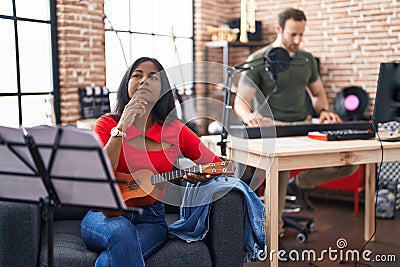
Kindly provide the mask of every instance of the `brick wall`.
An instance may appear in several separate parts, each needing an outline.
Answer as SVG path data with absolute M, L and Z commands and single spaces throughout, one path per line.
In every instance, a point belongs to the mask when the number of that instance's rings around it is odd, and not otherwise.
M 104 14 L 103 10 L 104 0 L 57 0 L 58 37 L 59 53 L 60 75 L 61 120 L 63 124 L 74 123 L 81 118 L 78 91 L 78 87 L 95 86 L 105 86 L 105 65 L 104 36 L 104 24 L 103 20 Z
M 367 0 L 363 1 L 347 0 L 289 0 L 285 1 L 273 0 L 257 0 L 256 20 L 262 21 L 263 41 L 267 43 L 274 40 L 274 25 L 277 13 L 284 8 L 293 6 L 305 10 L 308 19 L 308 23 L 303 42 L 303 48 L 308 50 L 321 59 L 321 74 L 331 105 L 336 94 L 346 86 L 355 85 L 362 86 L 369 94 L 372 101 L 368 111 L 372 112 L 380 63 L 399 59 L 400 39 L 400 2 L 393 0 Z M 57 0 L 60 65 L 61 99 L 61 119 L 63 123 L 73 123 L 80 118 L 80 109 L 78 99 L 77 88 L 84 86 L 105 86 L 104 24 L 103 19 L 103 10 L 104 0 Z M 240 18 L 240 0 L 194 0 L 194 39 L 195 43 L 194 52 L 195 61 L 204 61 L 204 43 L 212 40 L 206 29 L 207 25 L 218 26 L 232 19 Z M 250 51 L 245 48 L 235 48 L 230 51 L 230 65 L 244 62 Z M 217 62 L 222 62 L 221 51 L 210 52 L 209 60 Z M 204 86 L 200 86 L 195 88 L 198 95 L 204 95 L 205 91 Z
M 353 85 L 361 86 L 369 93 L 371 101 L 368 113 L 372 112 L 380 63 L 399 59 L 400 39 L 400 2 L 391 0 L 367 0 L 363 1 L 345 0 L 322 0 L 318 1 L 294 0 L 281 1 L 277 0 L 257 0 L 256 20 L 262 21 L 263 41 L 268 42 L 273 41 L 275 36 L 274 29 L 277 13 L 287 7 L 296 7 L 305 11 L 308 20 L 307 27 L 303 40 L 302 47 L 321 59 L 321 75 L 331 106 L 336 95 L 345 87 Z M 204 27 L 208 25 L 216 26 L 227 22 L 226 15 L 222 16 L 221 8 L 214 10 L 201 10 L 203 14 L 208 14 L 208 19 L 195 20 Z M 204 42 L 212 40 L 207 33 L 195 31 L 195 61 L 203 58 Z M 229 0 L 225 4 L 228 8 L 230 17 L 240 17 L 240 0 Z M 232 65 L 246 60 L 247 52 L 242 49 L 240 57 L 238 52 L 232 51 Z M 204 0 L 194 0 L 200 5 Z M 214 61 L 221 62 L 217 56 Z M 226 19 L 221 23 L 221 18 Z

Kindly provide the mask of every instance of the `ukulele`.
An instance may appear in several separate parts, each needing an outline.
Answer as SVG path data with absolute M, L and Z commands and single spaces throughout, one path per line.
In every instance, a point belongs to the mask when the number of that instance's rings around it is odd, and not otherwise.
M 126 202 L 127 206 L 136 206 L 140 203 L 139 199 L 145 197 L 153 195 L 153 191 L 155 191 L 157 186 L 162 183 L 175 180 L 182 178 L 185 174 L 190 173 L 202 174 L 215 176 L 218 175 L 230 175 L 234 173 L 235 169 L 235 165 L 230 161 L 221 161 L 223 162 L 218 162 L 195 166 L 182 170 L 180 169 L 169 172 L 158 174 L 154 174 L 151 170 L 147 169 L 140 170 L 130 174 L 117 172 L 116 176 L 121 192 L 124 201 Z

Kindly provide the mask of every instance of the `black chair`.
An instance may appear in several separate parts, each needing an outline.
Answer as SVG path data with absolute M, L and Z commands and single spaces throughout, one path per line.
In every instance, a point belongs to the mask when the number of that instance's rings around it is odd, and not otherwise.
M 286 196 L 286 200 L 285 207 L 283 211 L 284 215 L 282 217 L 283 224 L 283 228 L 291 228 L 296 230 L 299 232 L 296 236 L 297 242 L 302 243 L 306 242 L 308 238 L 308 234 L 315 230 L 315 226 L 314 221 L 312 217 L 297 215 L 288 215 L 290 214 L 297 213 L 306 208 L 296 203 L 297 199 L 289 190 Z M 283 233 L 282 235 L 281 237 L 283 237 Z

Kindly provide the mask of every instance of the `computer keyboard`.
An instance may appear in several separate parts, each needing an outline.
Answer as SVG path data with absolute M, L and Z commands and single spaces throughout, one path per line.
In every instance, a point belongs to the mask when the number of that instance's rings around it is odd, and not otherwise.
M 366 139 L 375 137 L 375 132 L 369 129 L 362 130 L 356 129 L 343 129 L 341 130 L 317 131 L 313 131 L 308 133 L 308 137 L 315 139 L 330 141 L 339 140 L 363 139 Z

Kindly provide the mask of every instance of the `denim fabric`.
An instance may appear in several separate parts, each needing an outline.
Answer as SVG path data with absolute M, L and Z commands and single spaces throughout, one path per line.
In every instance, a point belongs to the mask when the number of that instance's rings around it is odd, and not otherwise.
M 81 224 L 81 232 L 84 243 L 91 250 L 100 253 L 95 266 L 145 266 L 145 260 L 163 246 L 167 239 L 167 232 L 168 228 L 165 219 L 164 205 L 160 202 L 156 202 L 150 205 L 143 206 L 143 214 L 140 215 L 135 212 L 127 212 L 118 217 L 108 218 L 100 211 L 91 210 L 85 216 Z
M 245 240 L 244 257 L 244 262 L 263 260 L 266 254 L 266 238 L 264 222 L 265 211 L 265 207 L 254 192 L 242 181 L 233 176 L 221 176 L 216 179 L 212 179 L 205 183 L 189 184 L 186 189 L 183 201 L 181 208 L 180 219 L 169 226 L 169 238 L 177 237 L 189 242 L 201 240 L 205 237 L 209 229 L 208 218 L 213 195 L 219 191 L 232 190 L 237 190 L 243 193 L 245 201 L 245 223 L 244 236 Z

